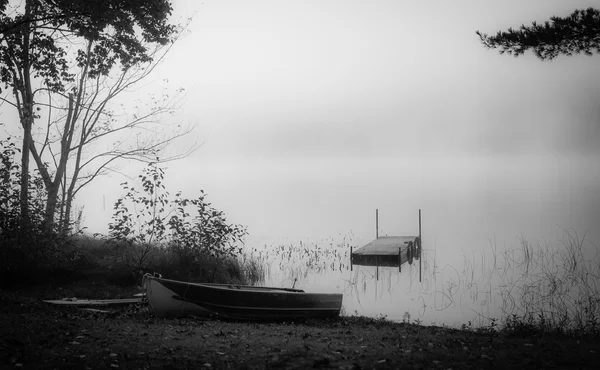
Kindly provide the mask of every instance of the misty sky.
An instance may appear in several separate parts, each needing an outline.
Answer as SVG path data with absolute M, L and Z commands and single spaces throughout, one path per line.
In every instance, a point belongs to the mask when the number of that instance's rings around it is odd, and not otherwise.
M 599 4 L 593 1 L 424 2 L 394 1 L 355 2 L 351 1 L 211 1 L 191 6 L 191 2 L 181 1 L 174 4 L 179 13 L 195 14 L 190 36 L 179 45 L 164 69 L 171 83 L 188 87 L 186 115 L 195 116 L 202 130 L 211 134 L 204 156 L 269 160 L 296 158 L 319 161 L 328 158 L 384 158 L 420 155 L 504 155 L 548 152 L 592 154 L 596 152 L 599 130 L 598 81 L 600 67 L 596 57 L 560 58 L 552 62 L 540 62 L 531 53 L 517 59 L 484 49 L 474 32 L 478 30 L 489 33 L 537 20 L 542 21 L 554 14 L 567 15 L 574 9 Z
M 196 136 L 177 144 L 182 147 L 198 139 L 206 143 L 191 157 L 168 166 L 168 185 L 193 197 L 204 188 L 215 206 L 226 211 L 231 221 L 249 226 L 249 232 L 260 235 L 323 235 L 351 229 L 371 228 L 373 209 L 389 207 L 399 225 L 422 207 L 446 220 L 460 201 L 477 198 L 469 209 L 486 209 L 485 200 L 493 196 L 498 207 L 518 202 L 530 219 L 553 225 L 559 221 L 548 216 L 547 199 L 558 198 L 556 212 L 568 214 L 569 219 L 585 220 L 583 229 L 598 223 L 600 214 L 595 184 L 600 183 L 600 145 L 600 56 L 561 57 L 551 62 L 542 62 L 529 52 L 517 59 L 483 47 L 474 31 L 489 33 L 546 20 L 553 15 L 568 16 L 575 8 L 600 7 L 600 1 L 561 0 L 495 1 L 280 1 L 174 0 L 174 22 L 193 16 L 189 35 L 179 42 L 152 78 L 157 82 L 168 78 L 170 87 L 187 89 L 185 104 L 173 120 L 197 125 Z M 89 187 L 77 200 L 85 206 L 86 225 L 93 231 L 105 231 L 113 203 L 119 195 L 119 178 L 106 178 Z M 498 211 L 495 218 L 508 218 L 517 226 L 508 209 Z M 494 231 L 493 216 L 488 229 Z M 146 88 L 137 92 L 142 98 Z

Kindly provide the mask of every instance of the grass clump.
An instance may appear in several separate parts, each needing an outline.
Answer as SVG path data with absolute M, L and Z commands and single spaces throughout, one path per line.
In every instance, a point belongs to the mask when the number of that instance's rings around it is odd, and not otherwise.
M 505 259 L 522 273 L 517 278 L 508 280 L 503 289 L 503 331 L 520 335 L 525 333 L 588 336 L 600 336 L 600 264 L 597 260 L 597 253 L 592 255 L 592 250 L 586 250 L 586 237 L 579 238 L 573 230 L 565 230 L 565 237 L 562 241 L 563 248 L 552 250 L 548 248 L 535 249 L 526 241 L 522 239 L 520 257 L 516 259 L 506 253 Z M 597 251 L 597 247 L 588 241 L 593 246 L 593 250 Z
M 564 229 L 564 237 L 559 245 L 534 246 L 524 238 L 520 238 L 518 248 L 500 250 L 492 243 L 492 258 L 466 258 L 462 270 L 452 268 L 452 279 L 439 279 L 447 282 L 447 286 L 435 292 L 443 296 L 446 307 L 462 304 L 458 299 L 468 299 L 473 306 L 481 308 L 480 312 L 476 311 L 475 324 L 462 325 L 462 329 L 495 332 L 513 336 L 546 336 L 551 335 L 585 337 L 600 337 L 600 264 L 597 246 L 583 236 L 581 239 L 573 229 Z M 425 262 L 426 276 L 442 275 L 437 271 L 428 271 L 429 264 Z M 488 314 L 491 302 L 496 302 L 491 309 L 497 314 Z

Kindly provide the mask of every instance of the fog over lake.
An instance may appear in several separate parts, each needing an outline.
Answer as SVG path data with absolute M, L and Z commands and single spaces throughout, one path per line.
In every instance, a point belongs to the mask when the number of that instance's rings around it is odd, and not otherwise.
M 574 9 L 599 5 L 594 1 L 507 1 L 499 2 L 453 1 L 410 2 L 406 1 L 203 1 L 174 1 L 176 20 L 193 15 L 188 34 L 157 69 L 152 84 L 130 93 L 139 100 L 168 80 L 168 87 L 186 89 L 188 95 L 171 123 L 194 123 L 197 131 L 171 148 L 174 152 L 198 140 L 204 143 L 192 156 L 166 165 L 166 185 L 172 195 L 178 190 L 191 199 L 203 188 L 213 206 L 226 212 L 229 222 L 248 225 L 247 251 L 263 249 L 271 266 L 266 284 L 299 287 L 308 291 L 344 292 L 345 314 L 385 315 L 397 321 L 407 317 L 452 325 L 473 320 L 481 313 L 493 317 L 501 314 L 503 299 L 494 292 L 506 291 L 521 273 L 516 262 L 523 240 L 546 256 L 565 250 L 569 233 L 584 239 L 582 264 L 596 256 L 600 239 L 600 66 L 598 56 L 561 57 L 544 63 L 528 52 L 517 59 L 483 47 L 474 31 L 489 33 L 570 14 Z M 345 251 L 365 245 L 375 238 L 375 209 L 380 209 L 379 235 L 418 235 L 418 209 L 422 210 L 424 279 L 419 283 L 416 265 L 380 269 L 377 282 L 374 268 L 342 266 L 338 262 L 336 271 L 311 272 L 294 282 L 302 274 L 284 269 L 274 249 L 282 245 Z M 78 193 L 77 204 L 84 207 L 84 223 L 90 232 L 107 232 L 114 202 L 122 195 L 119 184 L 124 178 L 116 175 L 99 179 Z M 132 163 L 121 170 L 134 178 L 142 167 Z M 287 269 L 303 264 L 298 260 L 288 262 Z M 550 266 L 549 260 L 537 259 L 539 265 Z M 505 258 L 504 250 L 512 252 L 514 259 Z
M 583 158 L 556 158 L 552 164 L 540 158 L 466 158 L 416 160 L 418 167 L 406 160 L 382 160 L 369 163 L 335 161 L 293 166 L 249 164 L 225 172 L 214 166 L 213 172 L 205 169 L 203 177 L 219 180 L 220 187 L 203 186 L 214 205 L 222 206 L 235 222 L 247 221 L 250 233 L 246 242 L 247 251 L 258 250 L 269 266 L 266 285 L 295 287 L 315 292 L 344 292 L 344 309 L 348 314 L 383 315 L 395 320 L 402 320 L 406 312 L 428 323 L 444 323 L 450 325 L 481 319 L 480 315 L 500 318 L 502 302 L 499 286 L 520 277 L 521 270 L 515 266 L 499 275 L 489 276 L 494 270 L 494 259 L 498 261 L 497 269 L 506 264 L 505 252 L 516 260 L 522 257 L 522 244 L 524 240 L 536 251 L 546 256 L 565 249 L 569 234 L 582 239 L 586 258 L 598 262 L 596 242 L 599 238 L 597 226 L 599 204 L 597 195 L 600 188 L 598 162 Z M 397 268 L 379 268 L 379 282 L 374 267 L 355 266 L 350 272 L 349 248 L 362 246 L 375 239 L 375 206 L 379 209 L 379 235 L 418 235 L 418 209 L 422 208 L 423 262 L 423 280 L 419 284 L 417 264 L 403 264 L 401 274 Z M 318 251 L 324 269 L 316 271 L 306 267 L 306 259 L 295 257 L 286 262 L 275 250 L 280 247 L 284 250 L 295 249 L 294 257 L 303 249 Z M 169 181 L 169 185 L 192 193 L 194 186 Z M 325 256 L 324 250 L 337 250 L 343 258 Z M 189 160 L 168 167 L 172 172 Z

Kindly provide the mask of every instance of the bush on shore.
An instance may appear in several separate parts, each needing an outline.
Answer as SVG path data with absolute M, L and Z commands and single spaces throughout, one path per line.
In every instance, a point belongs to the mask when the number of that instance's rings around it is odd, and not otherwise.
M 51 282 L 67 283 L 79 280 L 101 281 L 122 286 L 140 285 L 143 273 L 156 272 L 170 278 L 201 282 L 231 282 L 255 285 L 265 275 L 259 263 L 249 261 L 241 256 L 243 239 L 247 233 L 245 227 L 227 223 L 224 213 L 215 209 L 207 201 L 204 192 L 195 199 L 185 199 L 180 192 L 172 200 L 162 183 L 164 171 L 151 162 L 139 177 L 141 190 L 122 182 L 126 194 L 115 203 L 113 218 L 108 235 L 84 235 L 82 229 L 75 227 L 67 233 L 45 227 L 43 218 L 47 194 L 41 178 L 36 171 L 31 175 L 29 205 L 30 220 L 24 224 L 20 216 L 20 165 L 14 160 L 20 151 L 13 142 L 7 140 L 0 143 L 0 286 L 6 287 Z M 81 223 L 79 219 L 74 222 L 74 227 Z

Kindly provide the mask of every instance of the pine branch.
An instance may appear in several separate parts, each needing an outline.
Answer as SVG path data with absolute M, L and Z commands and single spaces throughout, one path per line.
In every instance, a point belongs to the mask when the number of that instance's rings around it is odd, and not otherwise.
M 541 60 L 551 60 L 562 54 L 568 56 L 583 53 L 589 56 L 600 52 L 600 10 L 589 8 L 585 10 L 576 10 L 569 16 L 563 18 L 554 16 L 542 24 L 534 22 L 529 27 L 522 25 L 518 30 L 510 28 L 506 31 L 499 31 L 494 37 L 477 31 L 476 32 L 485 47 L 491 49 L 499 49 L 500 55 L 505 53 L 516 56 L 523 55 L 525 51 L 530 50 Z

